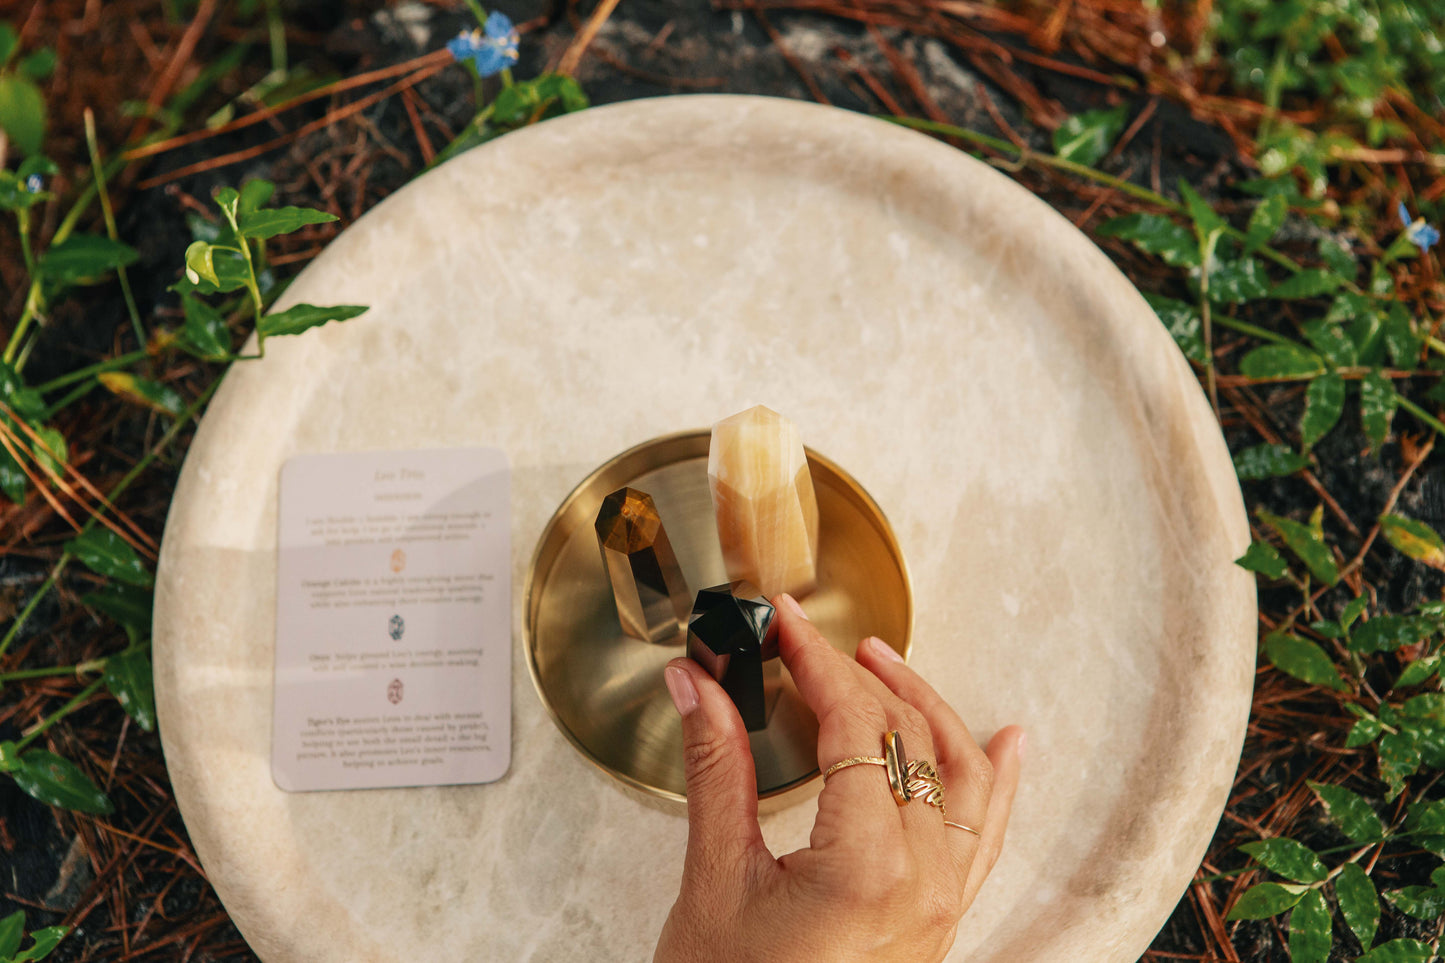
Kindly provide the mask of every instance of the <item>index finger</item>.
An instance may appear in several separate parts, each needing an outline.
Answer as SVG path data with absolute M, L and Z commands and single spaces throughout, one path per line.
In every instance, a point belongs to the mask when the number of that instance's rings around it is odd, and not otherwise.
M 866 687 L 857 664 L 832 646 L 789 595 L 776 597 L 780 655 L 805 703 L 812 709 L 819 721 L 817 760 L 821 771 L 842 760 L 859 756 L 882 757 L 882 740 L 889 724 L 882 702 Z M 852 818 L 839 824 L 862 832 L 873 846 L 877 844 L 877 833 L 885 823 L 897 831 L 901 824 L 885 773 L 877 766 L 861 765 L 845 768 L 828 777 L 820 804 L 820 815 L 833 810 L 834 798 Z

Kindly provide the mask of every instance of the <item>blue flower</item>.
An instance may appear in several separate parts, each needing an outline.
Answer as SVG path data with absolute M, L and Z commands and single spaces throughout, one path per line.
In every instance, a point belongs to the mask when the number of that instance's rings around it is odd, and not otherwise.
M 26 179 L 25 184 L 25 188 L 28 193 L 37 194 L 41 192 L 44 188 L 44 184 L 43 177 L 38 173 L 32 173 Z
M 1432 247 L 1440 241 L 1441 235 L 1439 231 L 1423 219 L 1412 220 L 1404 201 L 1399 201 L 1397 208 L 1397 213 L 1409 241 L 1419 248 L 1423 256 Z
M 489 77 L 509 68 L 518 62 L 519 35 L 513 23 L 506 15 L 499 12 L 491 12 L 482 30 L 464 31 L 447 43 L 447 48 L 457 61 L 470 60 L 481 77 Z

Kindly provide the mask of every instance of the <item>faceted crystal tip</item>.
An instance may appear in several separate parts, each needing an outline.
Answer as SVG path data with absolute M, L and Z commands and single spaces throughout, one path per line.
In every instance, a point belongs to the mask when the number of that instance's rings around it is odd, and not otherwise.
M 758 406 L 718 422 L 712 430 L 708 467 L 710 487 L 721 546 L 730 579 L 752 581 L 768 597 L 785 591 L 797 597 L 809 593 L 816 585 L 816 559 L 818 543 L 818 509 L 807 458 L 799 432 L 791 422 L 765 406 Z
M 679 644 L 682 640 L 682 629 L 688 617 L 691 596 L 653 499 L 647 493 L 628 487 L 610 493 L 603 501 L 594 523 L 604 567 L 612 587 L 621 628 L 627 635 L 659 644 Z
M 778 660 L 777 631 L 774 606 L 745 583 L 735 582 L 703 589 L 697 595 L 688 624 L 687 654 L 716 679 L 735 703 L 747 728 L 752 731 L 764 728 L 780 693 L 781 673 Z

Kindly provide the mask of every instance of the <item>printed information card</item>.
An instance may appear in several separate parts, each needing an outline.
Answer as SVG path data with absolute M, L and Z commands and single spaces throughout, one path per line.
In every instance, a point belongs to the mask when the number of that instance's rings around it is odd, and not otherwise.
M 288 791 L 353 789 L 492 782 L 506 773 L 510 760 L 511 629 L 509 475 L 505 454 L 496 448 L 301 455 L 283 465 L 280 484 L 277 632 L 272 768 L 276 785 Z

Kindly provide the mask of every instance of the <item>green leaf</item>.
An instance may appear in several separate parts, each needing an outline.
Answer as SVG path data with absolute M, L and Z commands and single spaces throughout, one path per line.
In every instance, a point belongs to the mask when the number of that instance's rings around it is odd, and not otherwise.
M 1375 886 L 1367 873 L 1356 863 L 1348 862 L 1343 865 L 1335 881 L 1335 892 L 1341 914 L 1346 924 L 1359 940 L 1364 949 L 1369 949 L 1377 930 L 1380 916 L 1380 908 Z
M 1392 801 L 1403 791 L 1404 781 L 1418 771 L 1422 761 L 1420 749 L 1415 734 L 1407 729 L 1391 733 L 1382 734 L 1377 747 L 1380 779 L 1390 787 L 1385 798 Z
M 1288 572 L 1287 564 L 1277 551 L 1268 542 L 1254 541 L 1240 558 L 1235 560 L 1236 564 L 1250 571 L 1262 574 L 1271 579 L 1282 579 Z
M 178 342 L 179 346 L 188 353 L 207 361 L 223 361 L 231 356 L 231 335 L 224 319 L 212 306 L 189 293 L 183 293 L 182 300 L 185 322 Z
M 186 277 L 171 288 L 185 294 L 191 291 L 204 295 L 240 290 L 247 285 L 251 276 L 251 269 L 239 249 L 221 245 L 209 245 L 198 240 L 189 246 L 186 253 Z M 264 293 L 266 287 L 264 270 L 258 278 L 258 283 Z
M 53 926 L 34 931 L 30 934 L 33 941 L 32 945 L 13 959 L 12 963 L 35 963 L 46 958 L 70 932 L 70 928 L 63 926 Z
M 215 190 L 212 195 L 213 199 L 223 212 L 234 218 L 238 216 L 239 210 L 240 195 L 235 189 L 228 186 L 223 186 Z
M 1268 278 L 1263 265 L 1254 258 L 1243 258 L 1236 260 L 1213 259 L 1209 282 L 1209 299 L 1216 304 L 1238 304 L 1269 296 Z
M 1226 916 L 1228 920 L 1246 919 L 1253 920 L 1269 918 L 1295 906 L 1301 899 L 1307 887 L 1267 882 L 1256 885 L 1243 893 L 1231 908 Z
M 1313 888 L 1304 896 L 1291 913 L 1290 922 L 1289 948 L 1291 963 L 1326 963 L 1332 944 L 1332 933 L 1331 916 L 1322 892 Z
M 20 72 L 32 80 L 37 82 L 46 79 L 53 73 L 56 63 L 56 56 L 53 50 L 47 47 L 35 51 L 22 59 L 18 66 Z
M 35 428 L 38 439 L 31 442 L 30 447 L 36 461 L 45 475 L 62 475 L 64 466 L 68 461 L 69 454 L 66 439 L 58 430 L 47 426 L 40 426 Z
M 1397 406 L 1397 397 L 1392 382 L 1379 370 L 1368 372 L 1361 380 L 1360 389 L 1362 425 L 1374 448 L 1383 444 L 1389 432 L 1390 422 Z
M 1365 612 L 1368 605 L 1368 598 L 1364 595 L 1360 595 L 1351 600 L 1342 611 L 1339 620 L 1341 627 L 1348 630 L 1351 624 L 1355 621 Z
M 1288 202 L 1282 194 L 1275 194 L 1264 199 L 1253 211 L 1247 226 L 1243 253 L 1247 255 L 1252 254 L 1271 240 L 1284 222 L 1288 209 Z
M 1310 345 L 1333 365 L 1337 367 L 1353 367 L 1357 361 L 1356 346 L 1345 330 L 1338 324 L 1321 319 L 1317 319 L 1300 325 L 1301 332 Z
M 346 305 L 321 307 L 306 304 L 299 304 L 281 312 L 274 312 L 261 318 L 257 331 L 263 337 L 269 337 L 299 334 L 311 328 L 333 321 L 344 321 L 359 316 L 369 309 L 365 306 Z
M 1318 634 L 1331 639 L 1342 639 L 1347 635 L 1337 622 L 1329 620 L 1318 620 L 1310 623 L 1309 627 Z M 1354 711 L 1354 706 L 1350 703 L 1350 710 Z
M 1430 835 L 1445 834 L 1445 800 L 1430 800 L 1411 803 L 1408 807 L 1405 825 L 1407 830 L 1414 834 L 1425 834 Z
M 1401 368 L 1414 368 L 1419 364 L 1421 351 L 1425 340 L 1416 330 L 1408 309 L 1401 302 L 1393 302 L 1385 313 L 1383 323 L 1383 335 L 1392 363 Z
M 1098 227 L 1097 234 L 1103 237 L 1115 237 L 1129 242 L 1145 253 L 1158 256 L 1169 265 L 1179 267 L 1197 267 L 1200 263 L 1200 252 L 1197 240 L 1191 231 L 1160 215 L 1140 213 L 1132 213 L 1106 221 Z
M 1372 716 L 1367 716 L 1357 720 L 1350 730 L 1345 742 L 1345 748 L 1354 748 L 1372 743 L 1382 732 L 1382 725 L 1379 719 Z
M 1336 373 L 1330 372 L 1313 379 L 1306 388 L 1306 405 L 1300 424 L 1302 446 L 1306 451 L 1325 436 L 1338 422 L 1343 410 L 1345 398 L 1345 386 L 1343 378 Z
M 1242 450 L 1234 455 L 1233 460 L 1237 476 L 1242 480 L 1259 480 L 1267 478 L 1287 476 L 1309 465 L 1308 457 L 1293 451 L 1286 445 L 1259 444 Z
M 1106 155 L 1122 130 L 1127 119 L 1127 106 L 1121 105 L 1112 109 L 1088 111 L 1066 118 L 1053 133 L 1053 146 L 1056 154 L 1060 159 L 1072 161 L 1087 166 L 1093 166 Z
M 22 790 L 43 803 L 61 808 L 94 814 L 106 814 L 113 811 L 113 805 L 105 794 L 74 764 L 52 753 L 42 750 L 31 750 L 20 754 L 18 767 L 10 773 Z
M 1203 238 L 1216 231 L 1222 231 L 1228 226 L 1225 221 L 1182 177 L 1178 182 L 1179 192 L 1198 235 Z
M 47 124 L 46 104 L 40 90 L 30 78 L 16 75 L 0 75 L 0 130 L 4 130 L 13 144 L 25 155 L 34 155 L 41 151 Z
M 13 28 L 8 22 L 0 21 L 0 68 L 6 67 L 18 48 L 18 36 Z
M 1364 622 L 1353 632 L 1349 644 L 1351 650 L 1365 654 L 1379 652 L 1393 651 L 1405 645 L 1410 645 L 1428 638 L 1430 633 L 1429 627 L 1419 619 L 1391 614 L 1379 614 Z
M 23 910 L 19 910 L 0 920 L 0 959 L 11 957 L 19 947 L 24 934 L 25 914 Z M 6 24 L 0 24 L 0 28 L 5 28 Z M 2 40 L 4 34 L 0 34 Z
M 1431 720 L 1437 723 L 1445 724 L 1445 693 L 1435 692 L 1425 692 L 1412 697 L 1405 701 L 1401 708 L 1404 719 Z
M 1342 786 L 1309 781 L 1308 785 L 1323 802 L 1330 818 L 1345 835 L 1356 843 L 1376 842 L 1385 836 L 1384 824 L 1366 800 Z
M 1326 653 L 1314 642 L 1291 634 L 1276 631 L 1269 634 L 1264 641 L 1265 655 L 1275 667 L 1293 677 L 1314 685 L 1324 686 L 1336 691 L 1345 691 L 1348 687 L 1340 677 L 1336 666 Z
M 1329 237 L 1321 237 L 1316 248 L 1330 271 L 1346 281 L 1353 282 L 1358 273 L 1358 264 L 1350 247 L 1346 244 Z
M 12 958 L 11 963 L 35 963 L 46 958 L 70 932 L 70 928 L 63 926 L 53 926 L 34 931 L 30 934 L 33 941 L 31 946 L 16 956 Z
M 1433 920 L 1445 912 L 1445 893 L 1432 886 L 1412 886 L 1394 891 L 1388 891 L 1383 894 L 1386 900 L 1404 913 L 1418 919 Z
M 572 76 L 565 74 L 550 73 L 538 76 L 534 82 L 538 95 L 544 99 L 556 98 L 560 101 L 565 112 L 573 112 L 585 109 L 590 106 L 590 101 L 582 88 Z
M 1354 963 L 1428 963 L 1436 956 L 1429 945 L 1412 939 L 1395 939 L 1378 946 L 1356 959 Z
M 1308 883 L 1322 882 L 1328 878 L 1328 870 L 1312 850 L 1295 840 L 1283 836 L 1244 844 L 1238 848 L 1248 854 L 1273 872 L 1295 882 Z
M 64 284 L 85 284 L 100 278 L 112 270 L 131 264 L 137 259 L 137 252 L 130 246 L 101 235 L 74 234 L 48 249 L 40 258 L 37 266 L 39 274 L 48 280 Z
M 1257 516 L 1283 540 L 1288 548 L 1307 566 L 1314 577 L 1324 584 L 1332 586 L 1338 582 L 1339 571 L 1331 551 L 1324 541 L 1319 519 L 1321 513 L 1317 509 L 1308 525 L 1277 516 L 1260 507 L 1256 512 Z
M 147 654 L 143 649 L 131 649 L 108 658 L 103 677 L 106 686 L 126 712 L 147 732 L 154 731 L 156 722 L 154 698 L 152 665 Z
M 241 216 L 239 220 L 240 230 L 243 237 L 262 240 L 294 231 L 303 226 L 339 220 L 335 215 L 323 211 L 298 207 L 284 207 L 273 209 L 261 209 Z
M 185 270 L 187 279 L 196 284 L 203 280 L 215 285 L 220 284 L 214 264 L 215 245 L 198 239 L 188 246 L 185 253 Z
M 1300 299 L 1314 297 L 1334 291 L 1342 284 L 1342 279 L 1328 270 L 1318 269 L 1302 270 L 1277 284 L 1270 292 L 1270 297 L 1281 299 Z
M 274 183 L 264 179 L 257 178 L 249 180 L 242 184 L 239 193 L 237 208 L 238 217 L 250 214 L 265 206 L 271 199 L 274 194 L 275 188 Z
M 149 588 L 153 583 L 153 577 L 139 556 L 132 547 L 111 530 L 97 525 L 65 544 L 64 550 L 94 572 L 127 584 Z
M 1437 569 L 1445 569 L 1445 541 L 1427 524 L 1395 514 L 1388 514 L 1380 517 L 1381 530 L 1391 545 L 1410 558 Z
M 1207 359 L 1202 334 L 1202 321 L 1198 309 L 1183 301 L 1151 294 L 1143 295 L 1181 350 L 1190 361 L 1203 365 Z
M 110 391 L 123 399 L 151 409 L 161 414 L 178 417 L 185 407 L 182 397 L 176 390 L 168 386 L 124 372 L 103 372 L 97 376 L 97 380 Z
M 1441 663 L 1441 656 L 1436 655 L 1414 661 L 1408 664 L 1394 683 L 1394 688 L 1400 688 L 1417 685 L 1426 681 L 1438 671 Z
M 110 583 L 95 591 L 82 596 L 80 600 L 83 604 L 109 617 L 125 630 L 132 645 L 150 635 L 152 620 L 153 594 L 146 589 L 122 583 Z
M 0 399 L 23 419 L 29 422 L 37 421 L 46 407 L 41 395 L 26 386 L 21 377 L 8 363 L 0 361 Z
M 1324 373 L 1326 369 L 1325 363 L 1320 356 L 1298 345 L 1270 344 L 1254 348 L 1241 359 L 1239 367 L 1241 373 L 1251 378 L 1262 379 L 1285 378 L 1302 378 Z

